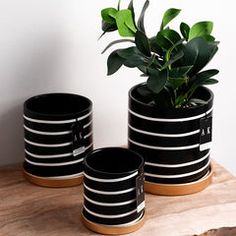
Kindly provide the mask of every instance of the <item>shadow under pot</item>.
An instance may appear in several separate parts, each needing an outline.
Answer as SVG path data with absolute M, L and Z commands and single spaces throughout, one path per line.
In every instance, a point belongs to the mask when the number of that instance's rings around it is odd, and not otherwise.
M 29 98 L 24 104 L 24 133 L 25 149 L 24 172 L 26 178 L 31 182 L 38 185 L 52 187 L 62 187 L 78 185 L 82 182 L 84 168 L 83 163 L 84 158 L 88 152 L 92 151 L 93 147 L 92 126 L 92 102 L 87 98 L 76 94 L 58 93 L 44 94 Z
M 123 148 L 114 147 L 110 148 L 104 148 L 93 151 L 86 157 L 84 163 L 85 167 L 84 174 L 84 203 L 82 213 L 82 221 L 86 227 L 93 231 L 104 234 L 123 234 L 132 232 L 138 229 L 143 225 L 144 219 L 144 210 L 145 206 L 144 195 L 144 174 L 143 170 L 144 164 L 143 158 L 138 154 L 130 150 Z
M 183 108 L 160 108 L 148 97 L 141 95 L 140 90 L 146 87 L 146 84 L 140 84 L 130 89 L 129 95 L 129 108 L 128 141 L 128 147 L 133 150 L 141 154 L 145 160 L 145 191 L 155 194 L 166 195 L 181 195 L 195 193 L 207 187 L 211 181 L 212 177 L 212 171 L 210 161 L 210 147 L 212 135 L 212 122 L 213 100 L 213 94 L 209 89 L 202 87 L 198 88 L 192 97 L 206 101 L 203 105 Z

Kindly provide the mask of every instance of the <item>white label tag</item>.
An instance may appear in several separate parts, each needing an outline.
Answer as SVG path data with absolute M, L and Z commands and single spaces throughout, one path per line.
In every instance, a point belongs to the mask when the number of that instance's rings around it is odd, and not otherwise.
M 145 201 L 144 201 L 138 205 L 137 208 L 137 213 L 141 212 L 145 207 Z
M 83 153 L 84 153 L 85 149 L 85 147 L 83 146 L 78 148 L 74 150 L 73 151 L 73 156 L 77 156 Z
M 208 143 L 200 144 L 200 151 L 202 151 L 210 149 L 211 147 L 212 142 L 206 142 Z

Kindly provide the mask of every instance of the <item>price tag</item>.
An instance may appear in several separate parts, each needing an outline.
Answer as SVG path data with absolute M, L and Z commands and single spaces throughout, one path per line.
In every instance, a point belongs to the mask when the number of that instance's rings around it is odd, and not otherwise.
M 142 170 L 140 175 L 136 178 L 136 195 L 137 211 L 138 213 L 142 211 L 145 207 L 144 189 L 144 174 L 143 170 Z
M 200 151 L 203 151 L 209 149 L 211 145 L 212 139 L 212 118 L 211 116 L 209 117 L 205 117 L 200 120 Z
M 72 138 L 73 152 L 73 156 L 77 156 L 84 152 L 85 151 L 84 134 L 83 126 L 76 122 L 76 123 L 72 125 Z
M 79 155 L 85 152 L 85 147 L 83 146 L 78 148 L 74 150 L 73 151 L 73 155 L 74 157 Z

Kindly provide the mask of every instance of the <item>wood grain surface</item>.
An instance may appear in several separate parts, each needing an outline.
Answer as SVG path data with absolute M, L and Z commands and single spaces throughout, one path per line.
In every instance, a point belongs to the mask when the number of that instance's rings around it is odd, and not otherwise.
M 36 236 L 40 235 L 47 236 L 72 236 L 97 235 L 88 230 L 81 224 L 80 217 L 83 199 L 81 186 L 57 189 L 38 187 L 27 182 L 23 177 L 20 165 L 0 168 L 0 236 Z M 236 178 L 219 165 L 214 162 L 214 172 L 213 184 L 203 191 L 197 194 L 178 197 L 168 197 L 146 194 L 146 220 L 144 226 L 138 231 L 129 235 L 145 236 L 143 235 L 164 236 L 188 236 L 202 233 L 208 230 L 227 226 L 229 227 L 236 226 Z

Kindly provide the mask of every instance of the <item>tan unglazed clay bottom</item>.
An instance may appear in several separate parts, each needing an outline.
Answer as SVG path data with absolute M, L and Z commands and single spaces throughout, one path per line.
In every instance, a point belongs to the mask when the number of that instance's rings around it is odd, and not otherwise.
M 146 181 L 144 186 L 145 192 L 157 195 L 172 196 L 178 196 L 192 194 L 199 192 L 205 189 L 212 181 L 213 173 L 213 169 L 211 164 L 211 166 L 209 172 L 202 178 L 196 181 L 190 183 L 182 184 L 161 184 L 153 183 Z
M 83 176 L 81 176 L 65 179 L 52 179 L 40 177 L 33 175 L 29 173 L 24 170 L 23 173 L 25 178 L 30 182 L 37 185 L 45 187 L 52 187 L 57 188 L 70 187 L 80 185 L 83 181 Z
M 141 228 L 144 224 L 145 212 L 144 214 L 140 220 L 132 225 L 128 226 L 118 227 L 106 225 L 98 224 L 92 222 L 87 219 L 86 218 L 83 214 L 82 212 L 81 215 L 81 220 L 82 222 L 85 226 L 86 227 L 92 231 L 102 234 L 109 235 L 117 235 L 128 234 L 133 232 L 136 231 Z

